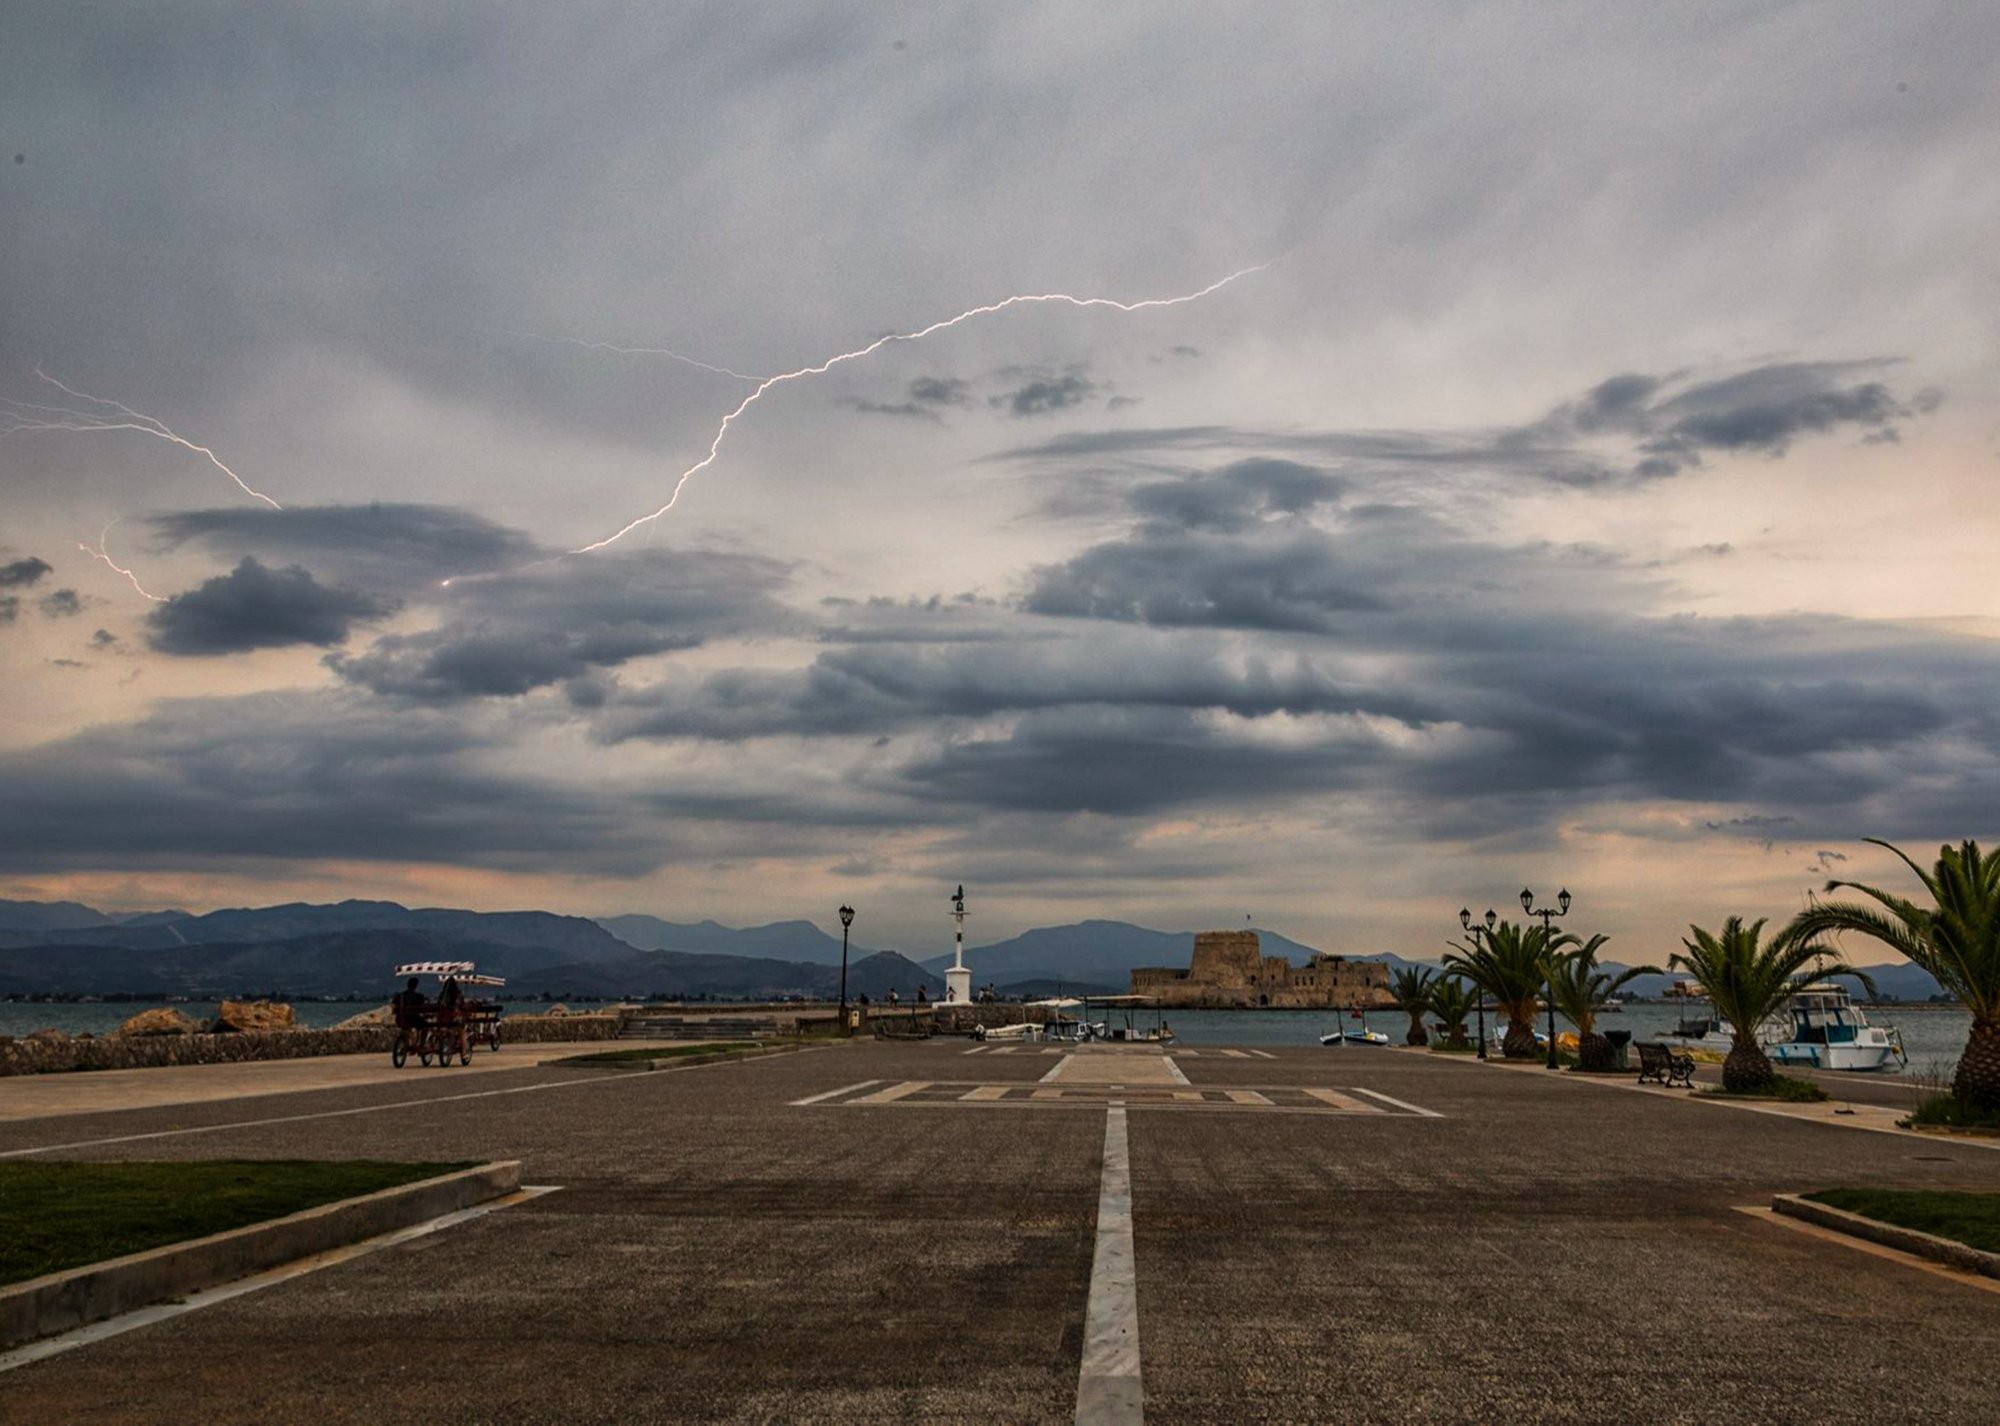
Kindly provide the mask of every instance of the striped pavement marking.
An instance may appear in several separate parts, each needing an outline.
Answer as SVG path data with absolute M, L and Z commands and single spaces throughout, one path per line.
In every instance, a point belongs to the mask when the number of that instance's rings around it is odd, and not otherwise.
M 918 1093 L 929 1087 L 929 1082 L 917 1081 L 905 1081 L 868 1095 L 847 1102 L 853 1104 L 873 1105 L 891 1103 Z
M 1443 1118 L 1440 1114 L 1379 1092 L 1356 1086 L 1356 1092 L 1416 1115 L 1427 1118 Z
M 1080 1426 L 1135 1426 L 1143 1421 L 1143 1402 L 1126 1108 L 1116 1105 L 1107 1109 L 1099 1208 L 1074 1421 Z

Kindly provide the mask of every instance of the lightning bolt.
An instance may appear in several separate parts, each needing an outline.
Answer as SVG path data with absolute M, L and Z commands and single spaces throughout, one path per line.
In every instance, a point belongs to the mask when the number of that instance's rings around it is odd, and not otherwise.
M 182 437 L 157 418 L 139 412 L 119 402 L 74 389 L 36 367 L 35 376 L 76 400 L 90 403 L 101 409 L 93 410 L 0 398 L 0 437 L 23 432 L 63 431 L 70 432 L 133 431 L 151 435 L 203 456 L 249 496 L 276 510 L 282 508 L 275 499 L 253 488 L 209 447 Z
M 127 580 L 136 592 L 149 601 L 160 603 L 168 602 L 164 597 L 153 594 L 144 587 L 132 570 L 120 565 L 109 555 L 107 544 L 109 534 L 119 521 L 115 519 L 102 530 L 96 547 L 78 542 L 77 549 L 101 561 Z
M 762 382 L 764 378 L 708 363 L 667 348 L 626 346 L 605 342 L 516 331 L 510 335 L 588 350 L 633 356 L 662 356 L 701 370 L 750 382 Z
M 633 520 L 609 536 L 569 552 L 575 555 L 592 553 L 610 546 L 642 526 L 658 521 L 674 508 L 689 480 L 716 460 L 734 422 L 771 388 L 802 378 L 822 374 L 839 365 L 865 357 L 890 344 L 917 341 L 970 320 L 1018 306 L 1052 304 L 1083 308 L 1106 307 L 1125 313 L 1195 302 L 1246 276 L 1265 270 L 1269 263 L 1240 269 L 1194 292 L 1176 296 L 1128 302 L 1099 297 L 1078 297 L 1063 293 L 1016 295 L 967 310 L 914 331 L 887 334 L 857 349 L 841 353 L 819 363 L 760 379 L 754 389 L 720 422 L 706 455 L 681 473 L 665 505 Z M 728 375 L 742 376 L 720 368 L 708 367 Z M 684 362 L 692 359 L 662 351 Z

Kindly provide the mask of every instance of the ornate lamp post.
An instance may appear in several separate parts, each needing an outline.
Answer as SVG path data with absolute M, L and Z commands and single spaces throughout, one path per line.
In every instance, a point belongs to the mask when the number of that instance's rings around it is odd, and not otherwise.
M 843 904 L 838 912 L 843 931 L 843 947 L 840 989 L 839 1032 L 844 1036 L 849 1033 L 847 1002 L 847 978 L 849 929 L 856 913 L 851 906 Z
M 1475 984 L 1478 1041 L 1477 1058 L 1484 1060 L 1488 1058 L 1487 1041 L 1484 1020 L 1484 1000 L 1486 992 L 1483 986 Z M 1462 908 L 1459 917 L 1462 928 L 1472 937 L 1476 948 L 1480 931 L 1479 927 L 1474 925 L 1469 908 Z M 1484 927 L 1489 933 L 1497 923 L 1497 913 L 1490 907 L 1484 917 Z
M 1519 896 L 1526 915 L 1539 917 L 1543 920 L 1545 936 L 1544 942 L 1546 999 L 1548 1008 L 1548 1050 L 1546 1068 L 1550 1070 L 1559 1069 L 1556 1041 L 1555 1015 L 1552 988 L 1552 920 L 1566 914 L 1571 904 L 1571 896 L 1565 888 L 1559 891 L 1556 908 L 1547 907 L 1535 908 L 1532 890 L 1524 888 Z

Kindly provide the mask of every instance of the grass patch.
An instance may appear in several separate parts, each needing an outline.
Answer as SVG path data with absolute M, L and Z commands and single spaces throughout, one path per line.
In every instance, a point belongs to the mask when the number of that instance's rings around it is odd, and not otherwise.
M 398 1163 L 374 1161 L 216 1161 L 103 1163 L 0 1161 L 0 1285 L 225 1231 L 473 1166 L 468 1163 Z
M 561 1063 L 576 1064 L 616 1063 L 668 1059 L 730 1051 L 739 1051 L 758 1048 L 761 1044 L 778 1043 L 774 1041 L 741 1041 L 634 1048 L 583 1055 L 564 1059 Z
M 1907 1125 L 1991 1130 L 2000 1131 L 2000 1112 L 1979 1109 L 1948 1093 L 1929 1096 L 1921 1101 L 1908 1120 L 1902 1122 Z
M 1448 1054 L 1477 1055 L 1477 1045 L 1469 1041 L 1463 1045 L 1455 1046 L 1434 1039 L 1429 1046 L 1431 1053 Z
M 1761 1090 L 1750 1092 L 1733 1091 L 1717 1086 L 1701 1090 L 1701 1094 L 1738 1099 L 1759 1099 L 1801 1103 L 1823 1102 L 1830 1098 L 1827 1092 L 1814 1081 L 1796 1077 L 1777 1075 L 1770 1084 Z
M 1888 1224 L 1914 1229 L 1953 1240 L 1987 1252 L 2000 1252 L 2000 1194 L 1940 1191 L 1910 1191 L 1840 1188 L 1804 1195 L 1810 1200 Z

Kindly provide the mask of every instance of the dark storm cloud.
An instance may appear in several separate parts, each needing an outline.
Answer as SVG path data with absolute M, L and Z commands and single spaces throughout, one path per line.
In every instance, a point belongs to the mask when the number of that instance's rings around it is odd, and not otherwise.
M 1058 376 L 1039 376 L 1010 391 L 988 398 L 989 405 L 1016 417 L 1048 415 L 1080 405 L 1097 393 L 1102 388 L 1079 373 L 1071 372 Z
M 99 650 L 107 650 L 118 645 L 120 641 L 118 637 L 105 628 L 99 628 L 93 634 L 90 641 L 92 647 Z
M 31 586 L 52 571 L 52 565 L 37 557 L 28 557 L 0 566 L 0 588 L 18 588 Z
M 84 864 L 96 867 L 160 867 L 318 858 L 465 864 L 540 871 L 552 864 L 612 873 L 634 873 L 658 863 L 662 846 L 630 804 L 484 769 L 481 757 L 506 737 L 504 730 L 425 710 L 388 709 L 363 698 L 289 694 L 170 701 L 135 723 L 91 730 L 24 752 L 0 754 L 0 794 L 11 814 L 0 822 L 0 869 L 25 872 Z
M 1336 625 L 1341 615 L 1383 607 L 1364 574 L 1343 569 L 1320 536 L 1305 533 L 1288 539 L 1251 542 L 1160 534 L 1094 547 L 1071 560 L 1040 572 L 1025 601 L 1029 611 L 1042 614 L 1136 622 L 1155 626 L 1327 631 Z
M 74 616 L 82 612 L 83 604 L 75 589 L 63 588 L 51 592 L 37 601 L 37 606 L 46 617 L 59 618 Z
M 246 556 L 229 575 L 216 577 L 157 606 L 148 617 L 148 643 L 155 651 L 178 656 L 211 656 L 302 645 L 328 647 L 345 641 L 355 624 L 387 617 L 393 610 L 388 604 L 358 590 L 325 586 L 299 565 L 273 570 Z
M 850 403 L 855 409 L 864 413 L 917 418 L 942 423 L 942 410 L 969 405 L 971 400 L 969 383 L 959 378 L 923 376 L 913 379 L 907 386 L 905 399 L 899 402 L 874 402 L 857 400 Z
M 1894 439 L 1896 424 L 1934 411 L 1943 398 L 1933 389 L 1902 397 L 1883 381 L 1854 378 L 1895 365 L 1891 359 L 1869 361 L 1771 364 L 1719 378 L 1693 380 L 1688 373 L 1615 375 L 1529 424 L 1468 430 L 1275 431 L 1212 425 L 1067 433 L 1049 441 L 1000 451 L 986 459 L 1054 466 L 1081 461 L 1135 460 L 1160 454 L 1251 450 L 1315 458 L 1346 477 L 1389 477 L 1418 473 L 1525 478 L 1577 487 L 1618 485 L 1670 476 L 1701 464 L 1705 453 L 1751 453 L 1780 458 L 1802 437 L 1850 431 L 1869 439 Z
M 548 566 L 484 580 L 460 582 L 435 596 L 446 615 L 438 627 L 418 633 L 384 635 L 362 653 L 332 655 L 327 663 L 344 679 L 386 695 L 426 702 L 521 695 L 647 656 L 694 648 L 717 636 L 780 629 L 789 617 L 772 597 L 788 576 L 788 566 L 760 556 L 697 552 L 617 552 L 567 559 Z
M 1346 480 L 1314 467 L 1276 459 L 1251 459 L 1234 463 L 1213 472 L 1196 472 L 1135 486 L 1125 496 L 1133 513 L 1149 524 L 1171 528 L 1241 529 L 1273 517 L 1302 515 L 1338 502 L 1349 486 Z
M 18 620 L 20 607 L 20 596 L 0 596 L 0 624 L 12 624 Z
M 252 555 L 298 561 L 374 590 L 433 585 L 441 578 L 512 568 L 545 554 L 529 536 L 467 510 L 433 505 L 371 503 L 355 505 L 302 506 L 276 510 L 252 506 L 189 510 L 154 516 L 150 522 L 162 550 L 190 544 L 231 556 Z

